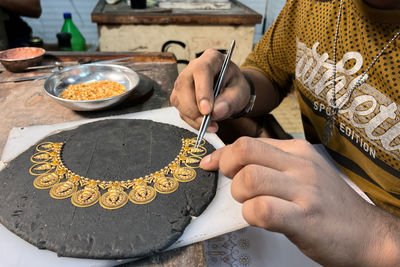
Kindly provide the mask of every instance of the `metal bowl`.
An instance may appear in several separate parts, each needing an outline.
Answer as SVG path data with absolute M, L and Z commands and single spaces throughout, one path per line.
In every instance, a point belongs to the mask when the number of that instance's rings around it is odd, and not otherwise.
M 29 67 L 36 65 L 40 63 L 45 53 L 45 49 L 36 47 L 21 47 L 5 50 L 0 52 L 0 61 L 7 70 L 11 72 L 23 72 Z
M 53 74 L 47 78 L 44 84 L 44 90 L 46 93 L 60 104 L 73 110 L 82 111 L 91 111 L 105 109 L 116 105 L 127 99 L 134 91 L 140 80 L 139 76 L 136 72 L 129 68 L 124 66 L 108 64 L 93 63 L 66 68 L 59 72 Z M 109 80 L 117 82 L 124 86 L 127 90 L 127 92 L 113 97 L 95 100 L 88 100 L 84 101 L 65 99 L 57 96 L 71 84 L 77 84 L 103 80 Z

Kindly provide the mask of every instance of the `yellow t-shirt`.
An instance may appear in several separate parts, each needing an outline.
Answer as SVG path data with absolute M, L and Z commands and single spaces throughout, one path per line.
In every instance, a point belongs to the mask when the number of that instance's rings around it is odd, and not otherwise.
M 400 29 L 400 11 L 373 9 L 361 0 L 344 0 L 337 44 L 336 70 L 337 68 L 336 99 L 340 107 L 332 137 L 327 145 L 328 151 L 348 177 L 358 186 L 378 205 L 396 214 L 400 215 L 400 73 L 400 35 L 388 48 L 367 73 L 368 80 L 352 92 L 350 98 L 345 98 L 361 75 L 385 46 Z M 334 40 L 340 1 L 289 0 L 274 23 L 256 46 L 242 67 L 257 69 L 271 79 L 279 90 L 282 98 L 291 90 L 295 90 L 298 96 L 306 138 L 311 142 L 321 142 L 329 105 L 333 90 L 329 83 L 333 78 L 333 60 Z

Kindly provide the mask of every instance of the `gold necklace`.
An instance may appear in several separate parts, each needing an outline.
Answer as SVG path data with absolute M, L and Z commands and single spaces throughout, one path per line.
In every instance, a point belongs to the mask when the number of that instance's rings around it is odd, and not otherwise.
M 89 207 L 99 202 L 102 207 L 106 209 L 117 209 L 125 205 L 129 200 L 136 204 L 145 204 L 150 202 L 156 197 L 156 193 L 167 194 L 171 193 L 177 190 L 180 182 L 189 182 L 196 178 L 196 171 L 202 158 L 207 152 L 204 139 L 199 147 L 195 148 L 195 138 L 191 139 L 182 139 L 182 146 L 178 155 L 172 162 L 160 170 L 142 177 L 125 180 L 103 181 L 84 177 L 77 174 L 68 169 L 62 161 L 61 153 L 64 143 L 45 142 L 36 146 L 36 153 L 32 155 L 31 160 L 34 164 L 29 170 L 30 174 L 38 177 L 34 179 L 33 184 L 37 189 L 50 189 L 50 196 L 56 199 L 65 199 L 71 197 L 72 204 L 78 207 Z M 108 191 L 102 194 L 99 189 Z M 131 189 L 129 195 L 124 191 Z
M 381 56 L 385 51 L 400 34 L 400 30 L 396 32 L 392 38 L 388 42 L 384 47 L 373 60 L 363 73 L 360 75 L 358 80 L 350 90 L 346 92 L 341 102 L 338 104 L 336 100 L 336 83 L 337 71 L 336 67 L 337 61 L 337 42 L 342 12 L 343 0 L 340 1 L 338 16 L 335 33 L 334 42 L 333 59 L 334 63 L 333 68 L 333 78 L 332 82 L 333 92 L 331 101 L 330 105 L 330 112 L 327 116 L 326 124 L 323 130 L 323 144 L 327 145 L 333 134 L 333 129 L 335 125 L 336 121 L 336 116 L 340 108 L 351 96 L 355 89 L 365 83 L 368 78 L 367 74 Z

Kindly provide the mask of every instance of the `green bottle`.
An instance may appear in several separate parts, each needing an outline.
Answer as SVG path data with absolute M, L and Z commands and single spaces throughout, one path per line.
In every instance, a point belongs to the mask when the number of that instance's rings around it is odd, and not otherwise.
M 61 32 L 71 33 L 71 45 L 72 51 L 85 51 L 86 49 L 85 39 L 73 22 L 71 13 L 68 12 L 63 14 L 64 18 L 64 23 L 62 27 Z

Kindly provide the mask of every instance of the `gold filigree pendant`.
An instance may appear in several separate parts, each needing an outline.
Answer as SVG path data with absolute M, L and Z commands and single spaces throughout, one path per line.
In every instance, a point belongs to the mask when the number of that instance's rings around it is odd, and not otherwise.
M 66 181 L 68 182 L 64 182 L 58 183 L 51 188 L 49 193 L 50 193 L 51 196 L 56 199 L 64 199 L 70 197 L 77 189 L 77 188 L 74 183 L 70 182 L 72 181 Z
M 100 200 L 101 194 L 95 181 L 90 181 L 84 188 L 72 194 L 71 199 L 72 204 L 79 207 L 87 207 L 91 206 L 95 204 Z
M 60 177 L 54 172 L 50 173 L 46 173 L 39 176 L 35 179 L 33 183 L 36 188 L 41 189 L 46 189 L 50 188 L 56 184 L 59 183 L 60 179 Z
M 168 194 L 173 192 L 177 190 L 179 186 L 179 184 L 177 180 L 171 177 L 165 177 L 165 175 L 161 173 L 162 174 L 159 173 L 155 174 L 155 176 L 154 187 L 157 192 L 164 194 Z
M 101 196 L 100 200 L 100 204 L 103 208 L 110 209 L 117 209 L 125 205 L 128 201 L 128 196 L 118 182 L 115 182 L 108 190 L 108 191 Z
M 156 191 L 153 187 L 149 186 L 145 183 L 139 182 L 139 184 L 135 185 L 129 194 L 129 200 L 134 203 L 137 204 L 146 204 L 152 201 L 156 196 Z
M 175 169 L 173 173 L 174 176 L 178 181 L 183 182 L 189 182 L 195 179 L 196 175 L 196 171 L 194 169 L 186 167 L 180 167 L 176 169 Z

